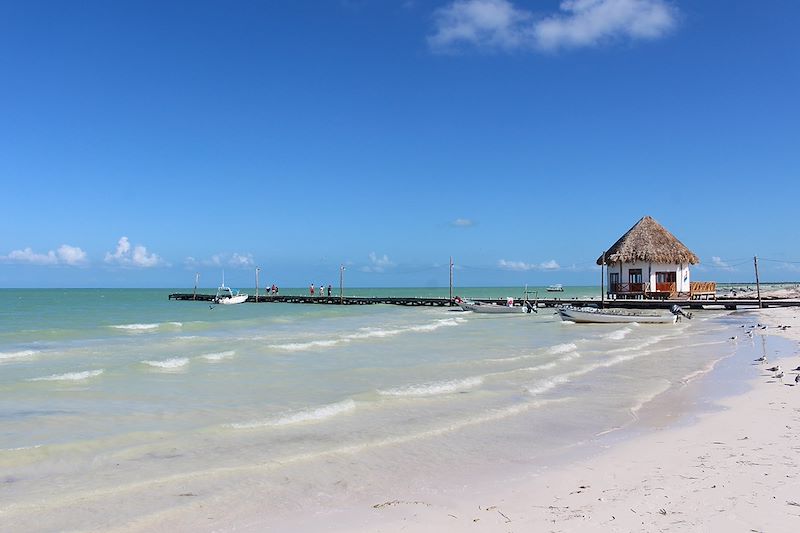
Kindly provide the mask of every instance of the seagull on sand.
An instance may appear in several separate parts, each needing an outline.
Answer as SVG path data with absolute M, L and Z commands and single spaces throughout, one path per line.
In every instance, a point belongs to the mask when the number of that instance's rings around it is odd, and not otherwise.
M 795 371 L 799 371 L 800 373 L 800 366 L 797 367 L 791 370 Z
M 774 375 L 774 378 L 782 380 L 783 376 L 784 378 L 784 373 L 785 372 L 781 371 Z
M 780 372 L 781 370 L 780 364 L 767 369 L 766 370 L 770 372 Z
M 753 361 L 755 362 L 766 363 L 767 359 L 765 355 L 760 356 L 762 357 L 760 357 Z
M 796 384 L 800 384 L 800 374 L 797 374 L 795 378 L 795 382 Z

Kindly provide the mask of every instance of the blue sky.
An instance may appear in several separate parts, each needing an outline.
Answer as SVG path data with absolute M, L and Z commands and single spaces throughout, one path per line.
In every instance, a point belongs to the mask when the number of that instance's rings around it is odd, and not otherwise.
M 800 164 L 800 37 L 796 30 L 800 4 L 793 1 L 542 0 L 342 1 L 319 2 L 3 2 L 0 6 L 0 176 L 4 198 L 0 240 L 0 286 L 188 286 L 199 271 L 204 285 L 216 285 L 224 266 L 230 284 L 248 286 L 255 264 L 263 269 L 262 278 L 285 287 L 336 281 L 343 262 L 352 286 L 447 285 L 447 256 L 454 255 L 460 285 L 519 285 L 523 283 L 596 283 L 595 258 L 643 215 L 654 216 L 703 259 L 694 279 L 751 280 L 751 256 L 759 254 L 765 280 L 800 279 L 796 202 Z

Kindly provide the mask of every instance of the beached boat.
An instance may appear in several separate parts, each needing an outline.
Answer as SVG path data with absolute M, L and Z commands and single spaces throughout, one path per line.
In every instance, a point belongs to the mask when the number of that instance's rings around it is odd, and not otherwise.
M 501 305 L 489 303 L 475 302 L 467 302 L 466 301 L 460 304 L 460 306 L 464 311 L 471 311 L 476 313 L 497 314 L 524 314 L 537 312 L 535 308 L 528 302 L 524 302 L 521 306 L 509 305 Z
M 554 285 L 549 285 L 546 289 L 547 292 L 564 292 L 564 289 L 562 284 L 552 284 Z
M 527 298 L 519 305 L 515 305 L 513 297 L 508 297 L 505 305 L 501 305 L 492 303 L 476 302 L 458 299 L 456 300 L 460 307 L 465 311 L 471 311 L 476 313 L 495 314 L 523 314 L 536 313 L 537 311 L 535 304 L 530 302 Z
M 610 309 L 601 309 L 589 307 L 583 307 L 579 308 L 570 306 L 563 306 L 558 308 L 558 312 L 562 320 L 580 323 L 675 323 L 679 315 L 685 316 L 690 319 L 692 316 L 684 314 L 678 307 L 677 312 L 674 309 L 670 314 L 616 308 Z

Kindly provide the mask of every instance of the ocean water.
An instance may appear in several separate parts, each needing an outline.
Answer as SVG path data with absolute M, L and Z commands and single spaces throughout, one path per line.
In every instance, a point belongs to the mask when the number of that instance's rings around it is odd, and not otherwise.
M 481 316 L 445 308 L 268 304 L 208 307 L 205 303 L 167 301 L 170 290 L 93 290 L 4 290 L 0 314 L 0 529 L 63 529 L 107 526 L 152 519 L 182 510 L 181 493 L 210 498 L 228 505 L 242 504 L 254 490 L 268 497 L 270 512 L 287 513 L 346 501 L 396 485 L 431 484 L 433 480 L 463 480 L 520 464 L 543 464 L 554 454 L 632 423 L 641 407 L 660 394 L 699 377 L 736 351 L 741 318 L 722 311 L 698 311 L 693 320 L 671 325 L 581 325 L 563 322 L 546 309 L 537 315 Z M 441 295 L 442 289 L 375 289 L 367 294 Z M 460 289 L 463 296 L 519 296 L 510 289 Z M 590 288 L 570 288 L 565 297 L 590 296 Z M 109 511 L 98 518 L 96 508 Z

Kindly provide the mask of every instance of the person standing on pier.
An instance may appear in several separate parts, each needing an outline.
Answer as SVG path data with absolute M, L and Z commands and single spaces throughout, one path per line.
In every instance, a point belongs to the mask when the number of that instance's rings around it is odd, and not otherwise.
M 324 297 L 325 295 L 325 288 L 324 283 L 319 285 L 319 297 Z
M 327 288 L 327 296 L 330 297 L 331 297 L 332 291 L 332 287 L 330 283 Z
M 309 290 L 310 292 L 310 296 L 312 296 L 313 297 L 315 293 L 315 287 L 313 283 L 310 286 Z

